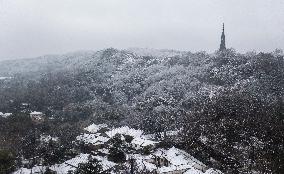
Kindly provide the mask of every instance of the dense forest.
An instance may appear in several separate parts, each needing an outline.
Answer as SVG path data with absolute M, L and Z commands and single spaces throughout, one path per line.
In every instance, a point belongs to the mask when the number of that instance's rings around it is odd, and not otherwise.
M 20 166 L 23 159 L 28 159 L 40 154 L 44 156 L 45 163 L 53 163 L 74 156 L 73 146 L 70 142 L 80 131 L 81 127 L 91 123 L 104 123 L 109 125 L 118 126 L 126 125 L 143 130 L 148 133 L 155 134 L 157 138 L 162 136 L 166 137 L 166 131 L 180 130 L 180 134 L 174 138 L 165 138 L 163 142 L 167 145 L 174 144 L 190 153 L 207 164 L 215 167 L 226 173 L 250 173 L 254 171 L 261 173 L 284 173 L 284 64 L 283 53 L 280 49 L 270 53 L 249 52 L 244 54 L 231 49 L 210 54 L 203 52 L 192 52 L 168 50 L 155 50 L 137 49 L 119 50 L 111 48 L 95 52 L 79 52 L 62 55 L 52 55 L 31 59 L 0 61 L 0 113 L 13 113 L 8 118 L 0 117 L 0 169 L 11 171 Z M 38 142 L 39 136 L 43 133 L 60 137 L 60 144 L 54 144 L 51 149 L 47 149 Z M 36 125 L 30 120 L 29 115 L 30 111 L 42 111 L 48 119 L 44 123 Z

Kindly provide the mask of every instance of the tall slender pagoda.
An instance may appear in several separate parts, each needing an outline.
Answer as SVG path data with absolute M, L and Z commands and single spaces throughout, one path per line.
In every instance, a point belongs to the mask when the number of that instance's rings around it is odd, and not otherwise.
M 225 38 L 224 27 L 224 22 L 223 24 L 223 28 L 221 38 L 221 42 L 220 46 L 219 51 L 223 51 L 226 50 Z

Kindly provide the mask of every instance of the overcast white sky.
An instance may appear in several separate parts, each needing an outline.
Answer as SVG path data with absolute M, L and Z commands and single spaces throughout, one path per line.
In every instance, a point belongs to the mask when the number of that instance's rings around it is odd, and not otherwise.
M 109 47 L 120 48 L 136 47 L 163 48 L 194 51 L 204 50 L 210 52 L 215 51 L 219 46 L 222 22 L 225 22 L 225 27 L 227 46 L 232 47 L 241 52 L 252 50 L 261 51 L 271 51 L 277 48 L 284 49 L 284 0 L 0 0 L 0 59 L 35 57 L 46 54 L 57 54 L 80 50 L 97 50 Z

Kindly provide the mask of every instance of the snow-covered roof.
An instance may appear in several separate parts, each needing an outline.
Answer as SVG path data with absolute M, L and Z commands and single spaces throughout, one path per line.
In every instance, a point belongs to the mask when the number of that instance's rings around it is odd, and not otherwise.
M 129 135 L 134 137 L 134 138 L 138 137 L 142 137 L 141 136 L 143 132 L 142 130 L 138 130 L 131 128 L 127 127 L 129 126 L 126 126 L 122 127 L 116 128 L 106 132 L 107 135 L 111 138 L 117 134 Z
M 192 168 L 192 166 L 190 165 L 176 165 L 178 166 L 174 165 L 170 165 L 168 166 L 164 166 L 157 169 L 158 171 L 158 173 L 165 173 L 173 171 L 186 170 L 188 170 Z
M 147 169 L 148 171 L 152 171 L 157 169 L 156 165 L 147 161 L 148 160 L 156 158 L 154 156 L 150 154 L 150 155 L 134 154 L 130 154 L 128 158 L 136 159 L 135 160 L 137 164 L 137 166 L 140 170 Z
M 109 139 L 116 135 L 116 134 L 129 135 L 133 137 L 131 144 L 135 146 L 135 147 L 139 146 L 140 147 L 144 147 L 149 145 L 153 145 L 158 142 L 149 140 L 145 137 L 142 136 L 143 131 L 130 128 L 127 126 L 123 127 L 115 128 L 111 130 L 106 132 L 106 133 L 108 137 L 101 136 L 101 134 L 96 132 L 102 128 L 104 128 L 108 126 L 105 124 L 95 125 L 97 124 L 93 124 L 89 126 L 84 129 L 92 133 L 87 133 L 83 134 L 79 136 L 78 135 L 76 139 L 79 141 L 82 141 L 89 144 L 97 145 L 106 143 Z
M 138 145 L 142 147 L 144 147 L 150 145 L 156 145 L 154 144 L 159 143 L 151 140 L 149 140 L 139 137 L 137 137 L 133 139 L 131 143 L 131 144 Z
M 150 154 L 150 155 L 135 154 L 132 154 L 128 156 L 137 160 L 144 160 L 156 158 L 154 156 Z
M 80 135 L 75 138 L 79 141 L 83 141 L 84 143 L 96 145 L 102 144 L 106 143 L 109 139 L 109 138 L 102 136 L 99 135 L 101 134 L 89 134 L 85 133 L 85 134 Z
M 91 124 L 91 125 L 83 129 L 91 133 L 97 133 L 100 129 L 108 127 L 106 124 L 101 124 L 95 125 L 97 124 Z
M 39 115 L 44 114 L 42 112 L 34 111 L 29 114 L 31 115 Z
M 11 79 L 13 78 L 11 77 L 0 77 L 0 80 Z
M 134 154 L 130 156 L 135 159 L 138 165 L 141 169 L 145 168 L 150 171 L 156 170 L 159 173 L 165 173 L 173 171 L 177 171 L 181 170 L 186 171 L 187 174 L 203 174 L 203 172 L 202 171 L 195 168 L 194 169 L 194 165 L 197 163 L 204 165 L 202 163 L 184 151 L 173 147 L 167 150 L 165 149 L 160 149 L 156 150 L 153 154 L 149 155 Z M 155 159 L 155 156 L 163 157 L 169 161 L 169 165 L 167 166 L 158 167 L 150 161 L 148 160 L 153 159 Z
M 167 150 L 163 149 L 158 149 L 154 154 L 154 155 L 166 158 L 172 165 L 184 165 L 189 164 L 191 165 L 196 163 L 206 166 L 203 163 L 196 159 L 192 156 L 184 151 L 174 147 L 171 148 Z
M 211 168 L 207 170 L 206 171 L 204 174 L 224 174 L 222 172 L 216 169 Z
M 205 174 L 203 172 L 194 168 L 191 168 L 187 170 L 184 174 Z
M 12 113 L 4 113 L 0 112 L 0 117 L 6 118 L 12 115 Z
M 173 171 L 178 170 L 190 170 L 194 168 L 193 166 L 196 164 L 198 164 L 202 166 L 206 166 L 204 164 L 193 157 L 184 151 L 176 148 L 174 147 L 171 148 L 167 150 L 165 149 L 158 149 L 153 155 L 166 158 L 169 161 L 170 165 L 168 166 L 164 166 L 160 168 L 158 168 L 158 171 L 161 173 Z
M 147 169 L 148 171 L 152 171 L 157 169 L 156 165 L 152 163 L 148 162 L 144 160 L 136 160 L 137 165 L 139 169 L 144 170 L 142 169 Z
M 64 163 L 60 164 L 56 164 L 50 167 L 51 170 L 55 171 L 59 174 L 63 174 L 64 172 L 64 174 L 71 170 L 74 171 L 77 166 L 81 163 L 86 163 L 88 160 L 89 154 L 81 154 L 77 156 L 76 157 L 66 161 Z M 75 167 L 72 167 L 73 166 Z

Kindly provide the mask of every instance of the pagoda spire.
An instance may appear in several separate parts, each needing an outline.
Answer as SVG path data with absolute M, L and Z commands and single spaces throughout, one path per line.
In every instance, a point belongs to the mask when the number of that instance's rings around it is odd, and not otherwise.
M 221 42 L 220 46 L 219 51 L 223 51 L 226 50 L 225 36 L 224 27 L 224 22 L 223 24 L 223 28 L 221 38 Z

